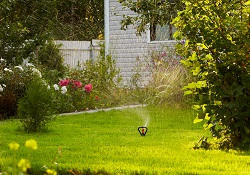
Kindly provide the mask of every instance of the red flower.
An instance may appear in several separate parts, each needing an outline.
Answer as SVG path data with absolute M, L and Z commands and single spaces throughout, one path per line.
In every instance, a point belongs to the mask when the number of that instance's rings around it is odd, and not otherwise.
M 95 96 L 95 100 L 98 101 L 99 99 L 99 97 L 97 96 Z
M 88 84 L 84 86 L 85 90 L 87 93 L 91 92 L 93 88 L 92 84 Z
M 73 81 L 73 87 L 76 88 L 81 88 L 82 87 L 82 83 L 80 81 L 74 80 Z
M 67 86 L 70 82 L 70 80 L 66 79 L 65 80 L 61 80 L 59 83 L 59 84 L 62 88 L 62 86 Z

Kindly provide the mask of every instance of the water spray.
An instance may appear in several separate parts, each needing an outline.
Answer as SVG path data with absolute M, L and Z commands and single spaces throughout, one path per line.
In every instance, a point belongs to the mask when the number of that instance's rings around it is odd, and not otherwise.
M 140 109 L 136 109 L 135 112 L 136 115 L 141 118 L 144 124 L 141 125 L 143 126 L 138 127 L 138 131 L 141 136 L 145 136 L 146 135 L 148 131 L 148 127 L 150 120 L 150 116 L 148 111 L 146 110 L 148 109 L 142 108 L 138 108 Z

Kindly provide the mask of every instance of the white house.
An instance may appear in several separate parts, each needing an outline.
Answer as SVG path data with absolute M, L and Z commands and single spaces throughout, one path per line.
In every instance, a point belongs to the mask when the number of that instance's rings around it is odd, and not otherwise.
M 121 74 L 126 83 L 128 81 L 133 73 L 134 68 L 135 64 L 137 58 L 143 58 L 153 50 L 157 50 L 161 49 L 163 45 L 169 47 L 173 47 L 176 42 L 175 40 L 171 40 L 169 36 L 167 27 L 162 27 L 156 26 L 153 36 L 151 31 L 148 31 L 141 35 L 143 36 L 136 36 L 136 30 L 134 26 L 129 26 L 127 30 L 121 30 L 121 21 L 124 15 L 137 15 L 130 10 L 125 8 L 116 0 L 104 0 L 105 4 L 105 34 L 106 52 L 112 55 L 121 71 Z

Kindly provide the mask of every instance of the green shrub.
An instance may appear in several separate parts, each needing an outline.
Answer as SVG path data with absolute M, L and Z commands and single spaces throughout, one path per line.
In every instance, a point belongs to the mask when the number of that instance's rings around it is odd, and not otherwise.
M 88 60 L 84 63 L 78 67 L 70 70 L 67 75 L 67 78 L 71 80 L 77 80 L 81 82 L 82 82 L 83 86 L 87 84 L 92 84 L 93 86 L 93 91 L 89 94 L 84 93 L 86 92 L 82 92 L 85 94 L 81 99 L 85 101 L 82 107 L 88 108 L 103 107 L 107 106 L 114 105 L 111 98 L 110 97 L 115 94 L 112 92 L 116 91 L 121 80 L 121 78 L 119 74 L 119 69 L 116 68 L 116 64 L 115 61 L 110 55 L 106 56 L 105 57 L 104 49 L 103 45 L 99 56 L 96 58 L 92 60 Z
M 179 31 L 174 35 L 179 39 L 185 39 L 187 43 L 177 45 L 179 52 L 186 58 L 183 62 L 190 70 L 197 80 L 191 83 L 185 87 L 186 91 L 185 94 L 193 94 L 196 101 L 194 107 L 197 112 L 197 117 L 194 121 L 194 123 L 205 121 L 204 128 L 211 131 L 212 135 L 217 139 L 216 144 L 221 148 L 227 148 L 248 145 L 250 142 L 250 103 L 249 45 L 249 11 L 250 3 L 246 0 L 241 1 L 231 0 L 218 1 L 216 0 L 207 1 L 185 0 L 186 7 L 184 11 L 180 12 L 174 22 Z
M 111 55 L 109 55 L 105 56 L 104 46 L 102 44 L 100 53 L 98 57 L 92 60 L 87 60 L 82 66 L 82 70 L 80 70 L 80 75 L 79 80 L 80 80 L 85 83 L 83 84 L 91 83 L 93 84 L 95 89 L 99 91 L 102 91 L 102 93 L 107 93 L 111 92 L 113 87 L 114 88 L 121 82 L 121 78 L 119 74 L 119 69 L 117 69 L 115 60 L 113 59 Z M 74 77 L 74 73 L 70 75 L 72 75 L 73 79 Z
M 67 70 L 67 68 L 63 63 L 63 58 L 60 53 L 59 50 L 59 46 L 54 43 L 54 41 L 48 41 L 46 44 L 39 48 L 37 50 L 35 58 L 36 61 L 42 71 L 43 77 L 49 81 L 49 83 L 53 83 L 58 81 L 64 77 Z
M 18 117 L 19 117 L 23 127 L 25 131 L 30 132 L 35 132 L 40 130 L 44 128 L 46 125 L 52 118 L 51 116 L 55 113 L 54 106 L 52 98 L 52 94 L 48 88 L 46 84 L 40 77 L 36 76 L 31 81 L 28 85 L 25 95 L 25 96 L 18 101 Z

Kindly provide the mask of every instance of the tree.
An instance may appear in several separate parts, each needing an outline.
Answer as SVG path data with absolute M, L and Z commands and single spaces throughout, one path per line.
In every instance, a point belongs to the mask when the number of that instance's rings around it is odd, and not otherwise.
M 58 0 L 56 2 L 56 8 L 57 12 L 55 16 L 56 16 L 53 27 L 51 30 L 55 39 L 72 40 L 86 40 L 97 39 L 100 34 L 103 34 L 104 30 L 104 0 L 66 0 L 62 1 Z
M 162 26 L 167 24 L 171 24 L 172 20 L 177 16 L 178 11 L 182 10 L 184 6 L 181 0 L 140 0 L 136 1 L 130 0 L 119 0 L 120 3 L 125 7 L 139 15 L 125 15 L 123 16 L 122 25 L 122 29 L 126 29 L 128 25 L 132 24 L 136 25 L 137 33 L 140 34 L 150 27 L 151 27 L 151 31 L 154 31 L 154 28 L 156 24 Z
M 191 70 L 197 81 L 191 83 L 186 86 L 186 95 L 192 94 L 195 98 L 195 104 L 193 107 L 197 112 L 197 116 L 194 123 L 205 121 L 204 128 L 211 131 L 212 135 L 217 139 L 216 144 L 220 148 L 226 148 L 246 146 L 250 144 L 250 89 L 249 42 L 250 38 L 249 29 L 249 12 L 250 1 L 246 0 L 207 0 L 203 1 L 191 0 L 184 0 L 185 4 L 185 9 L 181 12 L 179 12 L 177 18 L 173 21 L 179 31 L 174 35 L 179 39 L 185 39 L 187 43 L 177 45 L 179 52 L 187 59 L 182 62 Z
M 71 40 L 89 40 L 98 38 L 99 35 L 103 33 L 104 25 L 104 3 L 100 0 L 64 0 L 66 1 L 56 0 L 53 1 L 49 0 L 4 0 L 0 2 L 0 20 L 1 24 L 0 29 L 0 54 L 3 59 L 7 60 L 8 64 L 13 64 L 17 65 L 22 63 L 22 60 L 28 58 L 31 60 L 33 59 L 37 49 L 43 46 L 48 41 L 52 39 Z
M 46 41 L 50 39 L 50 34 L 47 29 L 49 25 L 50 21 L 50 17 L 53 13 L 47 7 L 53 8 L 52 4 L 44 2 L 48 2 L 44 0 L 42 1 L 35 1 L 29 0 L 25 1 L 21 0 L 14 0 L 12 1 L 4 0 L 0 2 L 0 20 L 1 24 L 0 29 L 0 53 L 2 58 L 6 60 L 8 64 L 16 65 L 21 64 L 23 60 L 28 58 L 32 61 L 34 57 L 35 52 L 37 48 L 44 45 Z M 41 16 L 39 15 L 45 13 Z

